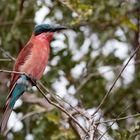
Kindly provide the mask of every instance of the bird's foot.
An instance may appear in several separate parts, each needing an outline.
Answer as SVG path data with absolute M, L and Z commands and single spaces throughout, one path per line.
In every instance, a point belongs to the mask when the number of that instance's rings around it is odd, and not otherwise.
M 30 74 L 29 73 L 28 77 L 32 84 L 32 86 L 36 86 L 37 79 Z

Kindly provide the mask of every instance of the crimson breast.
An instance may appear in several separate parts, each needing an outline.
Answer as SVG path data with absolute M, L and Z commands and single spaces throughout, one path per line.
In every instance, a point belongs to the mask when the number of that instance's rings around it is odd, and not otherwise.
M 26 73 L 37 79 L 40 79 L 43 73 L 48 62 L 49 52 L 49 45 L 46 41 L 45 44 L 43 41 L 37 40 L 33 42 L 33 47 L 32 47 L 30 55 L 29 55 L 23 65 L 20 66 L 19 71 L 25 72 Z

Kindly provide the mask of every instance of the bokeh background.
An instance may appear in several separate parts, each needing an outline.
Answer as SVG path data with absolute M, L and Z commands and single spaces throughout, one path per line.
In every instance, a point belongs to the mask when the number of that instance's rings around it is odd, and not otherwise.
M 78 108 L 82 109 L 91 115 L 94 112 L 106 93 L 109 89 L 122 67 L 126 62 L 131 54 L 137 47 L 140 41 L 140 0 L 54 0 L 1 0 L 0 5 L 0 69 L 12 70 L 15 61 L 11 57 L 16 58 L 20 50 L 22 49 L 29 39 L 34 28 L 34 26 L 42 23 L 66 25 L 73 28 L 66 31 L 54 34 L 54 39 L 51 44 L 51 53 L 48 64 L 41 81 L 46 87 L 58 95 L 71 105 Z M 79 138 L 72 125 L 64 114 L 58 109 L 48 104 L 34 87 L 21 99 L 18 100 L 8 123 L 8 128 L 11 128 L 6 138 L 0 136 L 0 139 L 17 140 L 78 140 Z M 138 51 L 136 55 L 131 61 L 119 79 L 111 92 L 98 112 L 95 117 L 95 121 L 99 119 L 103 121 L 115 118 L 136 114 L 140 112 L 140 51 Z M 110 122 L 103 124 L 102 122 L 98 128 L 100 133 L 97 132 L 96 137 L 97 138 L 108 129 L 108 131 L 102 139 L 113 140 L 117 140 L 140 139 L 140 117 L 131 117 L 131 118 L 116 122 L 109 128 Z M 0 107 L 2 108 L 5 99 L 8 93 L 8 88 L 10 80 L 10 74 L 0 72 Z M 70 106 L 64 104 L 65 108 L 71 110 Z M 80 123 L 84 124 L 83 120 L 78 119 Z

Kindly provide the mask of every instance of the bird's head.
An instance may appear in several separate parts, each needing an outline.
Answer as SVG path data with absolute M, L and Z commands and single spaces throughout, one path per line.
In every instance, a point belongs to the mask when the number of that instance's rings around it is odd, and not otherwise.
M 53 35 L 54 32 L 62 30 L 67 29 L 66 27 L 62 26 L 56 26 L 48 24 L 40 24 L 42 25 L 37 25 L 34 30 L 34 35 L 37 36 L 41 35 L 42 33 L 42 35 L 45 34 L 46 34 L 48 39 L 50 38 L 50 41 L 52 39 Z

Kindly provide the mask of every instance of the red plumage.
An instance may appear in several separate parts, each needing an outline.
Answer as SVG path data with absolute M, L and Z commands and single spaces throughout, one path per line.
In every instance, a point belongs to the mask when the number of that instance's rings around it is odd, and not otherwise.
M 16 61 L 13 71 L 19 71 L 19 67 L 24 64 L 27 58 L 31 53 L 31 48 L 32 50 L 33 45 L 30 41 L 28 44 L 27 42 L 27 45 L 23 48 L 19 54 L 19 55 Z M 12 76 L 10 86 L 10 91 L 11 89 L 12 88 L 14 84 L 17 80 L 19 76 L 19 74 L 12 74 Z
M 34 33 L 33 33 L 29 41 L 26 46 L 22 49 L 17 58 L 13 71 L 22 72 L 23 72 L 38 80 L 40 79 L 44 71 L 48 61 L 50 49 L 49 46 L 51 39 L 52 41 L 53 33 L 51 32 L 45 33 L 45 32 L 35 36 Z M 10 92 L 8 96 L 7 97 L 5 107 L 5 112 L 3 116 L 1 128 L 1 131 L 4 135 L 7 123 L 7 122 L 12 111 L 12 108 L 9 107 L 11 99 L 13 93 L 13 89 L 14 89 L 16 85 L 16 81 L 18 80 L 20 75 L 18 74 L 13 73 L 12 76 L 10 86 Z
M 26 46 L 22 49 L 17 58 L 13 71 L 24 72 L 39 80 L 40 79 L 47 64 L 49 55 L 50 47 L 49 49 L 49 44 L 53 36 L 53 33 L 43 33 L 37 36 L 33 35 L 35 34 L 33 33 L 30 40 L 29 41 Z M 11 82 L 10 86 L 10 90 L 11 89 L 18 78 L 19 74 L 12 74 Z

